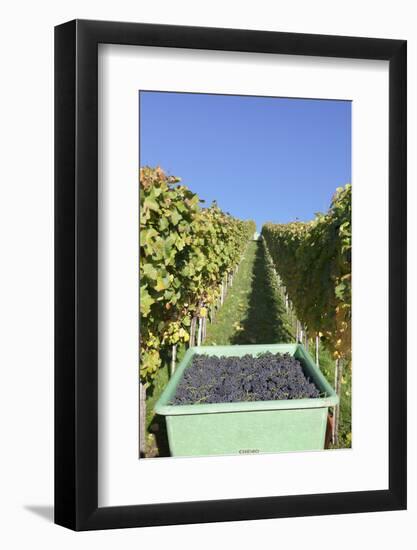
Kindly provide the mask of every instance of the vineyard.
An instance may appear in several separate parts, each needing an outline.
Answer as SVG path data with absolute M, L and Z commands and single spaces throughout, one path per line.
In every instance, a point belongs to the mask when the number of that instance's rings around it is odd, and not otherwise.
M 206 331 L 206 320 L 209 312 L 213 315 L 219 304 L 223 303 L 227 289 L 231 284 L 244 251 L 255 230 L 255 222 L 239 220 L 222 211 L 215 203 L 205 208 L 201 207 L 203 200 L 180 182 L 179 178 L 168 176 L 159 168 L 144 167 L 140 171 L 139 183 L 140 187 L 140 366 L 141 406 L 145 402 L 146 388 L 151 386 L 161 365 L 164 352 L 176 353 L 177 345 L 200 343 Z M 143 409 L 141 417 L 146 417 Z
M 351 185 L 347 184 L 344 188 L 338 188 L 333 198 L 329 211 L 325 214 L 317 214 L 314 220 L 306 223 L 296 222 L 285 224 L 265 224 L 262 230 L 262 235 L 265 241 L 284 290 L 285 296 L 295 310 L 307 347 L 310 337 L 314 337 L 317 346 L 319 339 L 332 354 L 336 364 L 335 383 L 336 392 L 340 393 L 343 375 L 343 367 L 350 368 L 351 342 Z M 336 441 L 339 418 L 336 410 L 335 427 Z
M 240 220 L 221 210 L 215 202 L 208 206 L 176 177 L 166 175 L 162 169 L 145 167 L 140 170 L 140 330 L 141 452 L 146 453 L 147 442 L 143 439 L 150 425 L 155 425 L 152 408 L 155 399 L 165 386 L 185 348 L 203 343 L 207 345 L 302 341 L 306 347 L 315 346 L 316 361 L 332 382 L 341 398 L 341 411 L 335 411 L 335 446 L 350 446 L 350 409 L 351 267 L 351 185 L 338 189 L 326 214 L 317 214 L 313 221 L 284 224 L 264 224 L 260 241 L 253 241 L 255 222 Z M 337 442 L 337 428 L 340 423 L 343 436 L 341 442 Z
M 285 224 L 266 224 L 261 231 L 277 271 L 302 325 L 312 334 L 319 334 L 323 341 L 336 358 L 350 359 L 351 342 L 351 184 L 337 190 L 328 213 L 318 214 L 314 220 L 308 223 L 296 222 Z

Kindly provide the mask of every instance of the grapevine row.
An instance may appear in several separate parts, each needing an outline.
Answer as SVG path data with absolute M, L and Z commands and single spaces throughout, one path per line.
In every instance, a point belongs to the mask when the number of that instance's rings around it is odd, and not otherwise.
M 186 186 L 180 184 L 179 178 L 166 175 L 161 168 L 142 167 L 140 171 L 139 183 L 140 187 L 140 376 L 142 384 L 148 384 L 152 382 L 161 364 L 161 354 L 167 347 L 188 342 L 193 334 L 193 320 L 206 317 L 210 308 L 218 299 L 224 281 L 228 281 L 238 263 L 247 244 L 255 230 L 255 222 L 239 220 L 224 212 L 214 203 L 208 207 L 201 207 L 202 200 Z
M 336 359 L 349 359 L 351 347 L 351 185 L 347 184 L 344 188 L 338 188 L 327 213 L 317 214 L 314 220 L 308 223 L 296 222 L 285 224 L 276 224 L 268 223 L 263 226 L 262 233 L 273 261 L 301 323 L 308 328 L 308 332 L 319 334 L 326 346 L 333 354 Z

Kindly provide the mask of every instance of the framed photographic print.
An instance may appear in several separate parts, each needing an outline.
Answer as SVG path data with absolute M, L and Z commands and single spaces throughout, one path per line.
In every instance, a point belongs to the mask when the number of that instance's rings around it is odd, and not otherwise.
M 56 276 L 55 393 L 55 522 L 75 530 L 115 528 L 406 509 L 406 41 L 395 40 L 77 20 L 55 28 L 55 240 Z

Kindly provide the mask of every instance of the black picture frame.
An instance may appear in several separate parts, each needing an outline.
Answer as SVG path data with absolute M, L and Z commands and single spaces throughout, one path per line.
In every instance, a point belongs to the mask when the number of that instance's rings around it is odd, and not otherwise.
M 86 530 L 195 523 L 395 510 L 406 509 L 406 44 L 404 40 L 364 38 L 213 28 L 174 26 L 98 21 L 74 20 L 55 27 L 55 523 L 76 530 Z M 117 44 L 346 58 L 385 60 L 389 62 L 389 401 L 389 488 L 385 490 L 269 497 L 108 507 L 98 507 L 98 313 L 98 44 Z

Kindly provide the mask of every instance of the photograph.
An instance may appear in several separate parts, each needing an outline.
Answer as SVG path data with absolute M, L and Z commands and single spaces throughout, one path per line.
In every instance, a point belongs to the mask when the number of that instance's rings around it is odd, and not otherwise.
M 347 449 L 352 447 L 351 403 L 352 399 L 351 324 L 351 101 L 343 100 L 225 95 L 139 90 L 139 193 L 140 197 L 139 264 L 140 305 L 139 342 L 139 458 L 209 456 Z
M 317 550 L 330 541 L 340 550 L 359 548 L 368 540 L 382 550 L 416 538 L 417 508 L 416 476 L 417 446 L 417 370 L 414 366 L 413 335 L 417 333 L 417 214 L 417 154 L 417 110 L 413 99 L 417 93 L 417 44 L 416 19 L 410 2 L 338 5 L 328 2 L 198 2 L 100 2 L 96 0 L 22 2 L 4 4 L 2 122 L 4 133 L 2 223 L 2 378 L 1 528 L 0 547 L 9 550 L 71 550 L 112 549 L 212 550 L 215 545 L 247 550 L 274 542 L 285 550 Z

